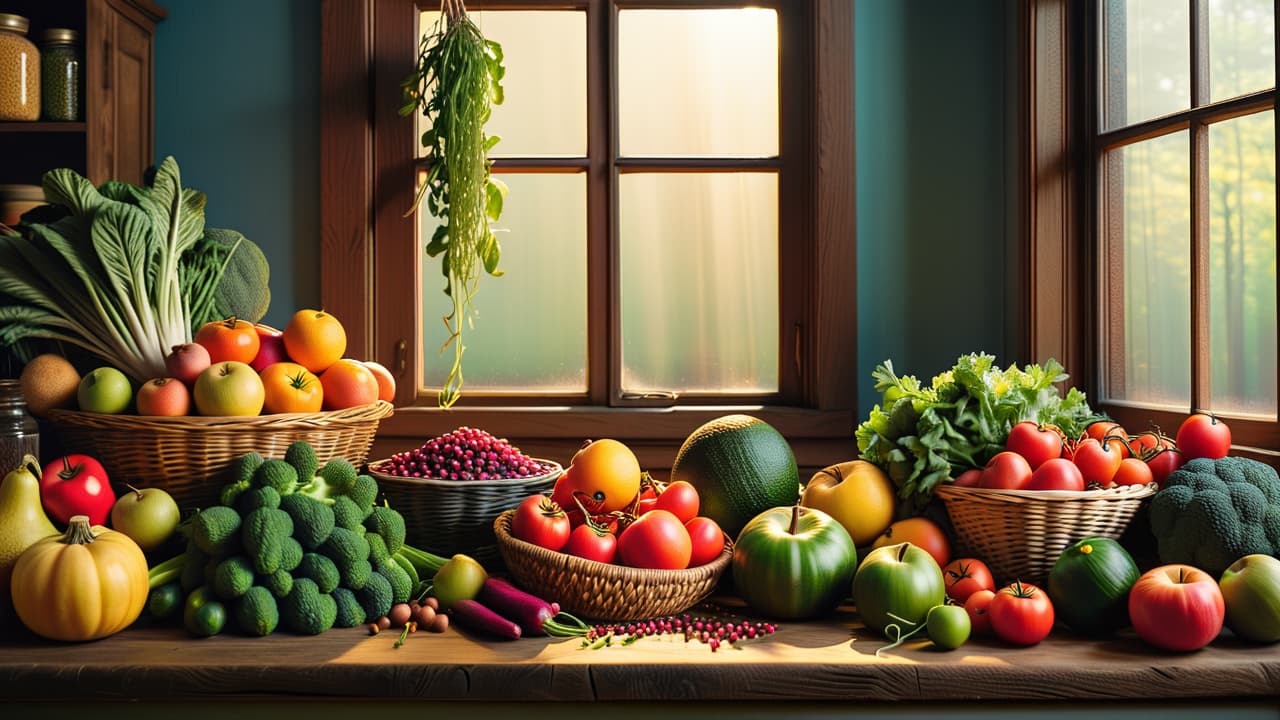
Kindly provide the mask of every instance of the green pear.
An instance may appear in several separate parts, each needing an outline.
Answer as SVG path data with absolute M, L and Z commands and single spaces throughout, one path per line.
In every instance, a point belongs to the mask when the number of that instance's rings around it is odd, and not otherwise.
M 29 454 L 23 458 L 21 466 L 8 473 L 0 485 L 0 599 L 8 601 L 12 571 L 20 555 L 38 540 L 59 533 L 44 511 L 40 497 L 40 469 L 35 458 Z

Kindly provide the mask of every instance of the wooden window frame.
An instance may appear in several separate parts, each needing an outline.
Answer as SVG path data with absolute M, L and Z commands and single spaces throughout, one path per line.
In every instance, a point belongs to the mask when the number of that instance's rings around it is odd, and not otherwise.
M 1099 113 L 1096 79 L 1099 55 L 1095 29 L 1099 21 L 1096 2 L 1064 0 L 1032 0 L 1015 10 L 1015 22 L 1020 43 L 1017 75 L 1020 139 L 1019 171 L 1023 192 L 1018 200 L 1022 293 L 1028 308 L 1023 329 L 1025 354 L 1034 360 L 1057 357 L 1094 401 L 1092 405 L 1132 430 L 1157 426 L 1172 435 L 1187 413 L 1102 401 L 1103 280 L 1099 254 L 1102 248 L 1100 172 L 1105 148 L 1162 133 L 1175 125 L 1205 132 L 1207 121 L 1224 119 L 1265 106 L 1276 107 L 1276 89 L 1189 110 L 1179 121 L 1154 120 L 1106 132 L 1095 127 Z M 1193 304 L 1192 328 L 1193 352 L 1192 402 L 1197 408 L 1208 405 L 1208 342 L 1196 343 L 1195 338 L 1207 338 L 1207 223 L 1193 221 L 1192 295 L 1203 294 L 1204 300 Z M 1232 427 L 1233 452 L 1253 456 L 1280 466 L 1280 421 L 1249 420 L 1225 414 Z M 1197 208 L 1198 182 L 1192 181 L 1193 216 L 1207 217 L 1207 208 Z M 1192 156 L 1205 152 L 1203 136 L 1197 140 L 1193 131 Z
M 344 320 L 351 355 L 375 359 L 390 368 L 399 382 L 396 414 L 383 423 L 372 455 L 406 447 L 461 425 L 477 426 L 519 442 L 526 452 L 563 459 L 585 438 L 607 435 L 632 443 L 645 467 L 668 468 L 680 441 L 698 424 L 730 412 L 747 412 L 770 422 L 791 440 L 801 466 L 816 467 L 851 457 L 856 398 L 856 285 L 848 280 L 855 272 L 852 7 L 846 0 L 807 1 L 798 21 L 783 26 L 780 41 L 805 48 L 801 68 L 782 68 L 783 77 L 803 77 L 808 82 L 798 87 L 784 83 L 783 100 L 801 105 L 800 120 L 781 156 L 801 155 L 809 179 L 785 189 L 780 201 L 804 209 L 795 217 L 808 241 L 794 268 L 784 268 L 784 281 L 805 289 L 792 306 L 779 309 L 798 330 L 782 356 L 795 363 L 794 381 L 781 379 L 778 397 L 703 398 L 670 407 L 619 407 L 598 382 L 586 398 L 544 398 L 539 404 L 467 395 L 448 412 L 435 407 L 434 398 L 416 398 L 416 303 L 407 311 L 403 291 L 417 271 L 414 223 L 399 217 L 412 201 L 414 129 L 412 119 L 397 117 L 401 81 L 418 39 L 400 28 L 414 27 L 419 4 L 411 0 L 323 0 L 322 4 L 321 197 L 321 298 L 323 306 Z M 615 5 L 607 0 L 536 0 L 508 5 L 587 9 L 589 22 L 616 22 Z M 594 284 L 588 304 L 590 335 L 602 338 L 610 326 L 602 309 L 615 313 L 603 283 Z M 736 4 L 718 1 L 618 0 L 617 7 L 712 7 Z M 609 69 L 588 62 L 588 94 L 608 93 Z M 605 118 L 595 113 L 588 120 L 589 143 L 611 142 Z M 614 371 L 606 354 L 593 346 L 587 371 L 597 377 Z M 608 221 L 608 206 L 593 202 L 588 208 L 588 224 L 593 230 Z M 606 256 L 588 253 L 589 273 L 611 273 Z M 595 167 L 588 170 L 601 179 L 613 167 Z M 485 9 L 502 8 L 504 2 L 478 2 Z M 603 55 L 602 49 L 589 44 L 588 57 Z

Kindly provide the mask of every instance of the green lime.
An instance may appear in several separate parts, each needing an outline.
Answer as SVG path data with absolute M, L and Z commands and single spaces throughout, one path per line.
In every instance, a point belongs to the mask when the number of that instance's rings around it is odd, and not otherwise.
M 149 592 L 148 608 L 152 616 L 157 619 L 166 619 L 175 615 L 183 605 L 182 591 L 179 582 L 175 581 L 158 587 Z
M 207 637 L 220 633 L 225 627 L 227 615 L 225 607 L 220 601 L 209 601 L 193 611 L 186 619 L 185 626 L 188 631 L 198 636 Z

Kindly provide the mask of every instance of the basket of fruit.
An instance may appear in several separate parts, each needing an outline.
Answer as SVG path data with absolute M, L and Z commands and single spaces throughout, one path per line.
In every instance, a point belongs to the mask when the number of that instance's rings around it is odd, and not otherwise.
M 562 472 L 560 464 L 551 460 L 531 458 L 505 440 L 478 429 L 464 427 L 430 440 L 419 447 L 370 464 L 368 470 L 378 481 L 389 504 L 410 520 L 408 542 L 436 554 L 466 553 L 487 564 L 500 558 L 491 529 L 494 518 L 504 511 L 513 508 L 531 494 L 549 493 Z
M 541 597 L 555 598 L 563 610 L 585 617 L 614 620 L 633 620 L 682 612 L 696 604 L 712 592 L 732 560 L 733 543 L 726 537 L 720 554 L 707 563 L 682 569 L 649 569 L 601 562 L 546 548 L 513 536 L 511 526 L 516 511 L 505 511 L 495 519 L 492 526 L 503 560 L 518 585 Z

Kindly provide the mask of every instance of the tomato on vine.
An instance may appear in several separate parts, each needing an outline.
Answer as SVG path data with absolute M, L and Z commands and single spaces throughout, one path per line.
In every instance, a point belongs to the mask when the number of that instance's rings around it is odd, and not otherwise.
M 617 537 L 611 532 L 610 528 L 589 518 L 584 522 L 573 529 L 561 551 L 574 556 L 609 564 L 613 563 L 616 556 L 617 546 Z
M 1218 459 L 1226 456 L 1230 450 L 1232 439 L 1230 430 L 1226 423 L 1209 413 L 1198 412 L 1185 419 L 1176 434 L 1176 444 L 1187 460 L 1202 458 Z
M 1054 622 L 1054 609 L 1046 593 L 1035 585 L 1016 581 L 997 592 L 987 608 L 992 630 L 997 636 L 1010 643 L 1027 646 L 1036 644 L 1048 636 Z
M 995 582 L 987 565 L 980 560 L 972 558 L 959 558 L 951 561 L 944 569 L 943 574 L 947 596 L 958 603 L 964 604 L 972 594 L 981 590 L 995 590 Z
M 564 547 L 570 536 L 570 521 L 563 509 L 553 499 L 537 494 L 528 497 L 517 507 L 511 522 L 511 533 L 516 538 L 553 551 L 559 551 Z
M 676 481 L 667 485 L 656 498 L 653 508 L 668 510 L 684 523 L 688 522 L 698 516 L 700 501 L 696 488 L 691 484 L 685 481 Z

